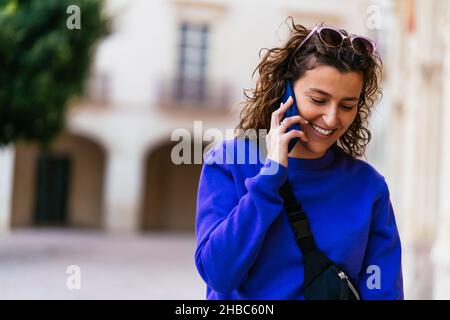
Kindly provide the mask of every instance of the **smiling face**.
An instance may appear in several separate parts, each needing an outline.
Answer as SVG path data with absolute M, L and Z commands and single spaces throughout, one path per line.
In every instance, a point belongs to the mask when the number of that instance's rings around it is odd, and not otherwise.
M 357 106 L 363 84 L 363 76 L 361 72 L 348 72 L 342 73 L 332 66 L 320 65 L 308 71 L 300 78 L 293 83 L 293 87 L 299 112 L 302 117 L 309 121 L 309 125 L 302 125 L 302 129 L 308 138 L 308 142 L 297 143 L 289 155 L 302 158 L 317 158 L 323 156 L 329 147 L 333 145 L 347 130 L 357 115 Z

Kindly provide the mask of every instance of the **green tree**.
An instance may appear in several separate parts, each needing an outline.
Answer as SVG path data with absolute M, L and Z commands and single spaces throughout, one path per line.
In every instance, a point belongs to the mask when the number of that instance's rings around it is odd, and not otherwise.
M 108 21 L 102 14 L 102 0 L 0 0 L 0 146 L 19 141 L 35 141 L 44 146 L 48 145 L 64 127 L 65 111 L 70 98 L 81 95 L 89 70 L 96 44 L 108 31 Z M 80 29 L 69 28 L 76 18 L 73 11 L 67 9 L 72 5 L 76 5 L 80 10 Z

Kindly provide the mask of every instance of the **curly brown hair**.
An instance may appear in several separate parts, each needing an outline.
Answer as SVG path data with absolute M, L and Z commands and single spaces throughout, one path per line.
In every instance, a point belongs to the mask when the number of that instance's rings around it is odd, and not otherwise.
M 370 56 L 357 54 L 352 48 L 349 42 L 345 41 L 340 47 L 329 47 L 322 43 L 316 33 L 302 46 L 301 50 L 296 50 L 305 37 L 309 34 L 310 30 L 299 24 L 295 24 L 291 16 L 285 20 L 291 19 L 292 26 L 289 39 L 283 47 L 277 47 L 269 49 L 265 48 L 260 50 L 268 50 L 252 74 L 252 78 L 257 70 L 259 75 L 254 89 L 243 89 L 245 99 L 244 106 L 240 113 L 240 120 L 234 131 L 235 137 L 248 137 L 248 131 L 261 137 L 261 132 L 266 132 L 270 129 L 271 115 L 279 106 L 286 80 L 296 81 L 308 71 L 319 65 L 333 66 L 341 72 L 363 72 L 363 86 L 357 106 L 357 115 L 347 131 L 333 144 L 332 148 L 354 159 L 365 156 L 365 149 L 371 138 L 371 134 L 368 128 L 368 118 L 370 117 L 372 108 L 382 95 L 379 83 L 382 72 L 382 62 L 380 56 L 376 52 Z M 349 35 L 345 30 L 339 30 L 344 34 Z

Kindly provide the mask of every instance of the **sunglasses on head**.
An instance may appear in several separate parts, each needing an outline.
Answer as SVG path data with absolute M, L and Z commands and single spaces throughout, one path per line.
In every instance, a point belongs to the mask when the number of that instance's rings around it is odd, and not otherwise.
M 310 32 L 304 39 L 297 48 L 294 53 L 301 47 L 302 47 L 304 43 L 316 33 L 319 35 L 319 39 L 327 46 L 332 47 L 338 47 L 343 44 L 345 39 L 349 39 L 351 46 L 355 52 L 359 55 L 365 55 L 369 56 L 373 54 L 376 50 L 376 45 L 373 41 L 366 37 L 358 35 L 352 35 L 348 36 L 344 34 L 339 30 L 332 27 L 326 26 L 315 26 Z

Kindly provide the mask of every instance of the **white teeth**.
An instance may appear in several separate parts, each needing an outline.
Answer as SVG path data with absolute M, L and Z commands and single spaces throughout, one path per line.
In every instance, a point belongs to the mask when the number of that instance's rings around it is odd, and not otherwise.
M 334 131 L 332 130 L 326 130 L 319 127 L 315 125 L 311 125 L 315 131 L 316 131 L 324 135 L 328 135 L 332 133 Z

